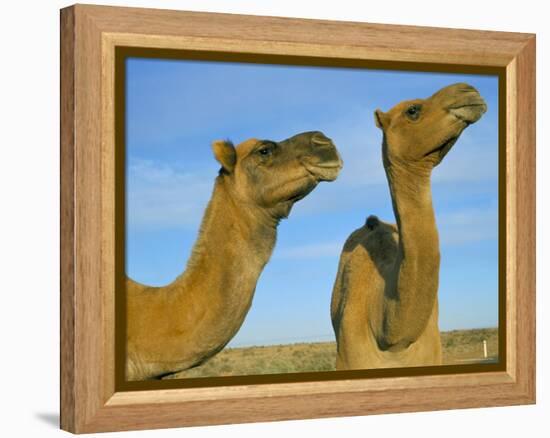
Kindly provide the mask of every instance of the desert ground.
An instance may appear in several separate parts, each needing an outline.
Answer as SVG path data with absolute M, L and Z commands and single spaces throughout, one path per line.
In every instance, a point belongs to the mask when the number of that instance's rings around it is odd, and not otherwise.
M 336 342 L 319 342 L 317 343 L 304 343 L 236 348 L 227 348 L 201 366 L 170 376 L 170 378 L 205 377 L 288 373 L 297 372 L 329 371 L 334 370 L 336 351 Z M 442 332 L 443 358 L 444 364 L 490 363 L 498 360 L 498 335 L 497 328 L 481 328 L 483 329 L 459 330 Z M 487 340 L 487 358 L 484 358 L 483 341 Z

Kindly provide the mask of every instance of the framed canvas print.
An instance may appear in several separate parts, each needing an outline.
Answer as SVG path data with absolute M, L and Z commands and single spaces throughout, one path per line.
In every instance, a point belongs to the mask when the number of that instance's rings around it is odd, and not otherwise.
M 535 35 L 525 34 L 78 5 L 61 10 L 61 428 L 75 433 L 535 403 Z

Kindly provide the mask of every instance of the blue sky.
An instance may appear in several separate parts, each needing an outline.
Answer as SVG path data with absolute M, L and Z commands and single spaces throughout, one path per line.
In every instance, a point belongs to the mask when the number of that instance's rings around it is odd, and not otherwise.
M 144 59 L 130 58 L 127 62 L 127 261 L 127 274 L 135 280 L 150 285 L 167 285 L 184 269 L 219 167 L 212 155 L 210 144 L 214 139 L 229 138 L 237 144 L 251 137 L 281 140 L 302 131 L 320 130 L 333 139 L 346 163 L 340 176 L 334 183 L 321 183 L 308 197 L 296 204 L 288 220 L 281 223 L 273 256 L 259 279 L 252 307 L 241 329 L 229 346 L 271 344 L 334 339 L 330 322 L 330 299 L 341 248 L 349 233 L 361 226 L 368 214 L 375 214 L 385 221 L 394 221 L 389 193 L 381 161 L 381 131 L 374 126 L 373 112 L 377 108 L 386 111 L 402 100 L 429 96 L 442 87 L 455 82 L 467 82 L 476 87 L 488 103 L 488 111 L 480 121 L 467 129 L 432 177 L 433 197 L 441 243 L 440 302 L 440 326 L 442 330 L 498 326 L 498 78 L 494 76 L 399 72 L 359 69 L 346 69 Z

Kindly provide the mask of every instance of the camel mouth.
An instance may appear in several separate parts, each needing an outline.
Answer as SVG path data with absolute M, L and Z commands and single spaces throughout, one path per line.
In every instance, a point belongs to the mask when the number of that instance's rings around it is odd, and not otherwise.
M 287 199 L 287 202 L 294 203 L 295 203 L 301 200 L 306 197 L 308 193 L 303 193 L 301 194 L 297 194 Z
M 438 154 L 440 158 L 444 157 L 449 151 L 456 142 L 457 141 L 459 136 L 452 136 L 443 142 L 437 147 L 428 152 L 423 156 L 428 156 Z
M 340 172 L 343 167 L 343 163 L 341 159 L 329 162 L 317 163 L 316 164 L 304 162 L 304 166 L 309 173 L 316 179 L 320 181 L 334 181 L 338 176 Z
M 449 107 L 448 110 L 453 116 L 462 121 L 467 125 L 473 124 L 479 120 L 487 110 L 487 106 L 484 100 L 480 97 L 465 104 Z
M 312 184 L 310 178 L 306 177 L 309 181 L 307 185 L 301 188 L 300 191 L 296 192 L 292 195 L 287 198 L 282 202 L 284 202 L 290 205 L 292 205 L 297 202 L 303 199 L 307 196 L 312 192 L 316 185 L 316 183 Z

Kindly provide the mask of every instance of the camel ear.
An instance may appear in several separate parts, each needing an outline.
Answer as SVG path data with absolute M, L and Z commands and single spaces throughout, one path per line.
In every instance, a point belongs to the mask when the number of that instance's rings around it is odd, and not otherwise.
M 386 128 L 388 121 L 388 117 L 385 113 L 378 109 L 377 108 L 374 113 L 375 122 L 377 127 L 383 130 Z
M 234 169 L 236 162 L 236 151 L 234 146 L 232 142 L 227 140 L 217 140 L 212 143 L 213 152 L 216 159 L 227 172 L 231 173 Z

